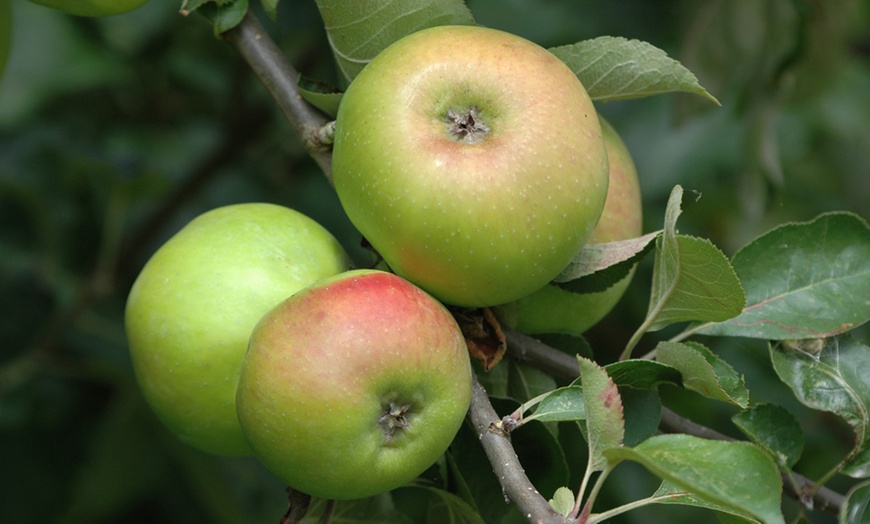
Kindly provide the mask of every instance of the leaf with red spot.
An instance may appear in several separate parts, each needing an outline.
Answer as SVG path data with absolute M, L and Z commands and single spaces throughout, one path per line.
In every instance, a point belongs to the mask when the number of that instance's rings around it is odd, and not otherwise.
M 589 448 L 589 465 L 590 471 L 601 471 L 607 466 L 608 461 L 604 454 L 604 450 L 622 446 L 625 432 L 625 426 L 622 400 L 616 385 L 604 369 L 592 361 L 578 356 L 586 414 L 586 436 Z

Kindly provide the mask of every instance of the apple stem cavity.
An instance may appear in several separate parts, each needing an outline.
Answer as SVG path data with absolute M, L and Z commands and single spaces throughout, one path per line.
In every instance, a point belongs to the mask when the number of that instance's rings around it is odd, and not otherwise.
M 378 424 L 384 436 L 387 445 L 391 444 L 400 432 L 405 429 L 410 427 L 410 420 L 407 416 L 413 404 L 400 404 L 391 400 L 384 407 L 383 413 L 378 420 Z
M 463 113 L 458 113 L 452 109 L 448 110 L 446 116 L 449 124 L 448 133 L 455 139 L 469 144 L 473 144 L 481 141 L 490 132 L 490 128 L 483 122 L 476 107 L 473 106 Z

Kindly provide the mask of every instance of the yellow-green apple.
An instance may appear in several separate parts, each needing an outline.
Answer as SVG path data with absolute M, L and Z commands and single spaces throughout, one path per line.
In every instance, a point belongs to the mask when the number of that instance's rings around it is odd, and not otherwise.
M 93 17 L 100 16 L 109 16 L 121 14 L 134 10 L 145 4 L 149 0 L 31 0 L 31 2 L 62 11 L 73 15 Z
M 598 118 L 588 94 L 573 72 L 552 54 L 528 40 L 498 30 L 472 26 L 442 26 L 425 29 L 398 40 L 375 57 L 352 82 L 342 99 L 336 119 L 333 176 L 340 202 L 354 225 L 395 271 L 448 304 L 473 307 L 501 304 L 526 296 L 556 277 L 585 243 L 599 219 L 607 193 L 607 160 Z
M 255 327 L 243 365 L 237 395 L 238 418 L 255 454 L 270 471 L 294 489 L 327 499 L 352 499 L 366 497 L 397 488 L 421 474 L 445 452 L 460 427 L 470 403 L 471 369 L 466 343 L 453 317 L 439 302 L 408 281 L 391 273 L 373 270 L 354 270 L 323 280 L 295 294 L 267 313 Z
M 623 295 L 631 280 L 634 269 L 628 275 L 604 291 L 589 293 L 573 293 L 551 284 L 516 302 L 513 306 L 517 329 L 529 334 L 546 333 L 558 333 L 581 334 L 597 323 L 610 312 Z M 602 243 L 638 237 L 642 231 L 642 208 L 640 187 L 635 165 L 628 149 L 614 128 L 602 118 L 601 123 L 609 160 L 610 178 L 608 193 L 603 213 L 588 243 Z
M 286 207 L 263 203 L 246 203 L 217 208 L 195 218 L 157 250 L 142 269 L 129 294 L 125 314 L 125 326 L 135 374 L 146 399 L 164 424 L 185 442 L 203 451 L 223 455 L 242 455 L 251 453 L 238 422 L 235 407 L 235 395 L 239 372 L 251 332 L 262 315 L 296 291 L 318 280 L 348 270 L 350 262 L 342 247 L 329 232 L 311 218 Z

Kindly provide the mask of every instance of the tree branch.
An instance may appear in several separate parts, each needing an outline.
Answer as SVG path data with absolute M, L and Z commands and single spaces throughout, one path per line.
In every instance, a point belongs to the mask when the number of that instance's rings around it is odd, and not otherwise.
M 500 419 L 489 401 L 488 395 L 475 376 L 473 380 L 473 387 L 469 418 L 506 496 L 514 502 L 529 522 L 563 524 L 569 522 L 553 509 L 544 497 L 538 493 L 525 473 L 513 448 L 508 434 L 494 426 Z
M 298 134 L 304 146 L 311 156 L 318 164 L 331 183 L 331 158 L 328 145 L 324 143 L 322 129 L 329 124 L 329 119 L 302 99 L 297 86 L 299 74 L 287 61 L 284 55 L 254 15 L 249 11 L 239 25 L 223 34 L 224 39 L 236 49 L 249 65 L 254 73 L 264 85 Z
M 575 357 L 546 345 L 530 336 L 503 327 L 508 344 L 506 355 L 510 358 L 527 363 L 556 377 L 572 380 L 579 376 L 579 367 Z M 809 507 L 837 515 L 845 502 L 844 496 L 823 486 L 816 487 L 811 480 L 797 473 L 783 474 L 783 486 L 786 494 L 800 501 Z M 714 430 L 684 418 L 667 408 L 663 408 L 660 429 L 667 433 L 684 433 L 703 438 L 719 440 L 735 440 Z

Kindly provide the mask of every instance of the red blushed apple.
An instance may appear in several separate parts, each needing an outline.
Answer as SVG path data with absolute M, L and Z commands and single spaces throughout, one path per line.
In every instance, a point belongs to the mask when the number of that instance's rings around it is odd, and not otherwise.
M 581 334 L 600 321 L 619 301 L 631 281 L 634 272 L 633 268 L 631 273 L 604 291 L 592 293 L 573 293 L 551 284 L 505 308 L 508 315 L 515 318 L 517 329 L 526 333 L 558 333 Z M 602 243 L 628 239 L 640 236 L 642 229 L 642 208 L 640 187 L 636 167 L 626 146 L 614 128 L 602 118 L 601 123 L 609 160 L 609 189 L 603 213 L 588 243 Z
M 501 304 L 526 296 L 554 279 L 586 242 L 603 210 L 608 180 L 606 151 L 594 106 L 576 75 L 550 52 L 527 40 L 498 30 L 471 26 L 443 26 L 422 30 L 397 41 L 376 56 L 352 82 L 342 100 L 336 120 L 333 173 L 337 193 L 351 221 L 397 274 L 405 277 L 447 304 L 474 307 Z
M 351 499 L 367 497 L 402 486 L 430 467 L 447 449 L 463 421 L 470 402 L 471 370 L 465 342 L 453 317 L 441 304 L 411 283 L 393 274 L 374 270 L 356 270 L 325 279 L 293 295 L 266 314 L 254 329 L 242 368 L 237 395 L 237 408 L 242 429 L 257 457 L 271 472 L 295 489 L 325 499 Z

